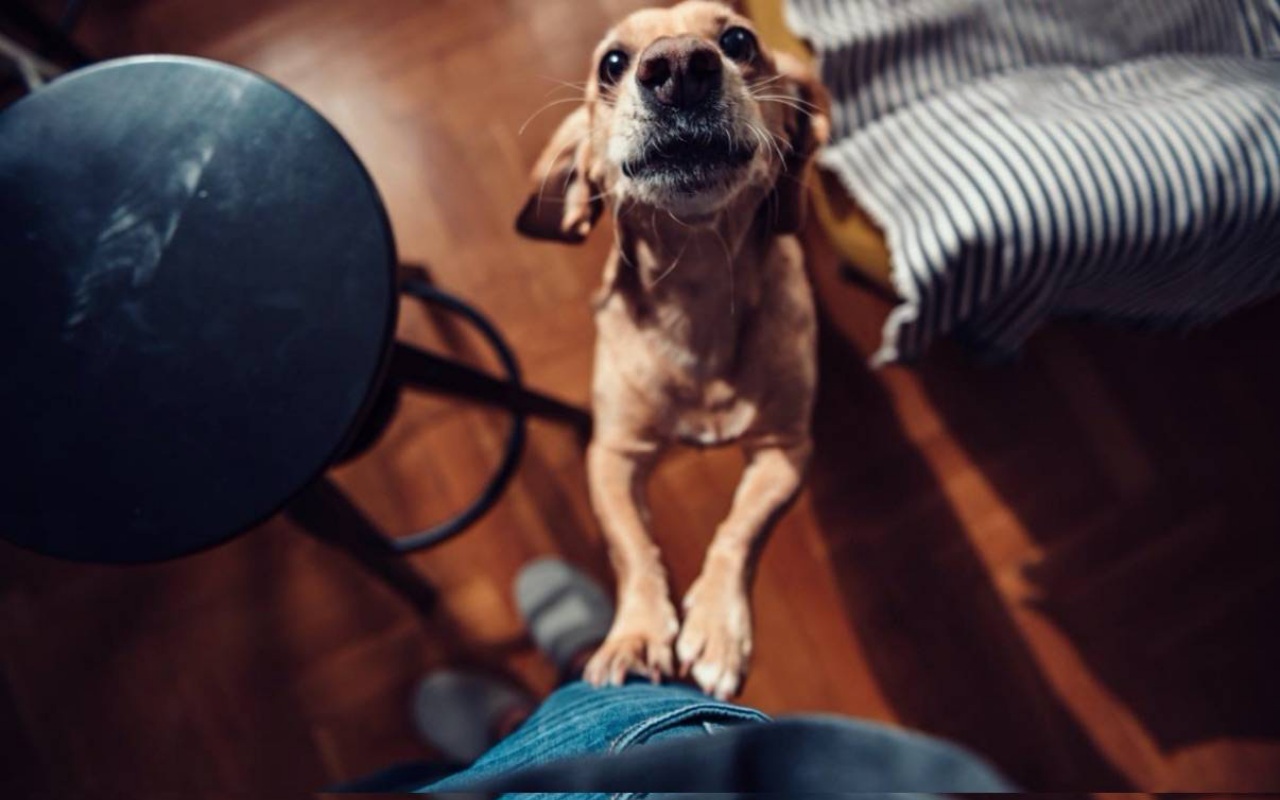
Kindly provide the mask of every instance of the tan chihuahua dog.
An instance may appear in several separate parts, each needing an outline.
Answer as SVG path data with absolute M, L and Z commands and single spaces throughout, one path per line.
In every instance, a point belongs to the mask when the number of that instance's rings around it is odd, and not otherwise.
M 828 137 L 827 99 L 815 77 L 795 59 L 763 49 L 746 19 L 718 1 L 690 0 L 672 8 L 637 11 L 609 32 L 597 49 L 583 104 L 561 124 L 534 170 L 534 192 L 519 219 L 517 229 L 530 236 L 576 242 L 584 240 L 608 201 L 614 214 L 616 242 L 607 262 L 596 317 L 598 332 L 593 384 L 594 431 L 587 462 L 590 494 L 618 580 L 618 611 L 610 633 L 584 671 L 594 685 L 621 684 L 629 672 L 659 679 L 681 669 L 705 691 L 723 699 L 739 693 L 753 645 L 749 592 L 755 559 L 774 521 L 799 490 L 811 450 L 810 419 L 816 382 L 815 311 L 795 233 L 803 213 L 803 173 L 812 154 Z M 684 622 L 680 625 L 658 551 L 647 530 L 645 480 L 665 447 L 675 439 L 705 446 L 740 441 L 748 461 L 729 514 L 716 531 L 699 576 L 684 599 Z

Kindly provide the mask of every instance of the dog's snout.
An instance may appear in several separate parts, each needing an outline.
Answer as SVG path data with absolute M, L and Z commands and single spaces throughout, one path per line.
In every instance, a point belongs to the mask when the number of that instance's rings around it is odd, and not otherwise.
M 636 72 L 636 79 L 647 101 L 665 106 L 684 109 L 700 104 L 717 94 L 721 86 L 723 68 L 719 52 L 709 43 L 692 36 L 659 38 L 642 53 Z

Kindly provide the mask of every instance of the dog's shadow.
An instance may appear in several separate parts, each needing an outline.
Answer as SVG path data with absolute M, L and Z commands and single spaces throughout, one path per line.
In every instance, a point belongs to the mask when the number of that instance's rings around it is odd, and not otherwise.
M 964 744 L 992 760 L 1022 786 L 1034 789 L 1125 789 L 1125 779 L 1105 761 L 1041 675 L 1028 648 L 928 464 L 902 430 L 888 392 L 866 365 L 866 357 L 826 324 L 820 341 L 822 381 L 813 425 L 816 447 L 810 477 L 811 503 L 825 537 L 849 619 L 856 628 L 881 690 L 902 723 Z
M 1280 603 L 1280 507 L 1274 488 L 1280 469 L 1280 377 L 1271 365 L 1280 335 L 1280 304 L 1273 301 L 1186 336 L 1077 324 L 1056 326 L 1036 339 L 1016 366 L 968 377 L 958 393 L 956 361 L 945 361 L 922 373 L 927 390 L 974 461 L 981 464 L 998 493 L 1042 551 L 1042 557 L 1025 569 L 1034 608 L 1066 634 L 1091 672 L 1141 725 L 1141 747 L 1162 755 L 1198 745 L 1250 739 L 1250 747 L 1280 739 L 1280 695 L 1273 677 L 1280 672 L 1280 646 L 1273 632 Z M 1236 776 L 1241 785 L 1275 782 L 1280 773 L 1274 766 L 1267 773 Z M 1052 494 L 1037 489 L 1031 470 L 1054 482 Z
M 1277 737 L 1280 704 L 1273 686 L 1278 653 L 1271 630 L 1280 599 L 1276 570 L 1280 513 L 1268 483 L 1280 472 L 1280 428 L 1265 411 L 1280 402 L 1280 383 L 1265 366 L 1265 351 L 1280 330 L 1271 305 L 1191 339 L 1078 326 L 1058 326 L 1035 340 L 1019 364 L 986 369 L 948 345 L 912 368 L 939 429 L 907 435 L 899 414 L 913 414 L 865 364 L 867 356 L 831 325 L 824 323 L 811 495 L 847 608 L 883 692 L 903 722 L 962 742 L 992 759 L 1023 785 L 1035 789 L 1123 790 L 1128 783 L 1090 739 L 1101 718 L 1077 695 L 1069 707 L 1049 680 L 1042 660 L 1056 645 L 1035 651 L 1011 611 L 1020 604 L 1066 638 L 1090 676 L 1136 718 L 1147 747 L 1158 753 L 1223 737 Z M 1040 555 L 998 577 L 1030 588 L 1018 601 L 996 586 L 974 538 L 1001 536 L 1001 525 L 1014 527 Z M 960 522 L 949 495 L 974 496 L 967 480 L 995 502 L 980 519 Z

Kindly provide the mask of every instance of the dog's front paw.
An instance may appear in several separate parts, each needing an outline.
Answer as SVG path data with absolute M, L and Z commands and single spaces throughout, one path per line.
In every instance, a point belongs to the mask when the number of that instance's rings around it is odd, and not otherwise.
M 705 575 L 696 581 L 684 599 L 685 620 L 676 645 L 682 674 L 691 676 L 703 691 L 721 700 L 731 699 L 739 693 L 748 668 L 752 647 L 752 628 L 749 601 L 745 587 L 730 581 L 710 579 Z
M 608 685 L 621 686 L 629 673 L 646 677 L 656 683 L 674 674 L 673 644 L 679 627 L 674 607 L 665 596 L 641 602 L 626 603 L 620 608 L 608 635 L 587 664 L 583 676 L 587 682 L 597 687 Z

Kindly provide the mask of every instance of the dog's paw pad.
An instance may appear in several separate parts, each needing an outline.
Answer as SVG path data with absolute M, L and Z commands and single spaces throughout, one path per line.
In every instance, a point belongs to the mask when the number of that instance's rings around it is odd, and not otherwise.
M 615 626 L 588 663 L 583 678 L 594 686 L 614 685 L 621 686 L 629 675 L 638 675 L 656 682 L 674 674 L 675 664 L 673 645 L 678 628 L 672 609 L 667 620 L 663 614 L 649 625 L 637 627 L 633 625 Z
M 703 691 L 721 701 L 726 701 L 737 695 L 740 686 L 741 676 L 741 665 L 731 665 L 723 663 L 710 661 L 700 661 L 692 668 L 692 676 L 698 685 Z
M 723 604 L 687 603 L 688 613 L 676 646 L 683 673 L 690 676 L 703 691 L 725 701 L 738 693 L 748 668 L 751 651 L 750 615 L 744 599 L 727 607 Z

